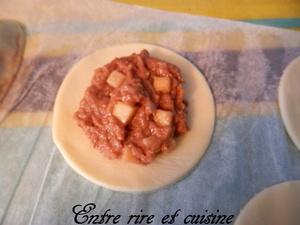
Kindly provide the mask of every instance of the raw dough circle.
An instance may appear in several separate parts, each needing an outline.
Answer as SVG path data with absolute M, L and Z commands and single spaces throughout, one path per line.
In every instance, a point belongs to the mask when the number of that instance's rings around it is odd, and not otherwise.
M 300 151 L 300 56 L 290 63 L 284 71 L 283 75 L 280 81 L 279 90 L 279 105 L 281 114 L 288 133 L 295 144 Z
M 136 43 L 110 47 L 101 49 L 79 61 L 69 72 L 62 84 L 58 92 L 54 108 L 53 129 L 53 137 L 55 142 L 65 159 L 74 170 L 89 180 L 97 184 L 113 190 L 129 192 L 144 191 L 154 190 L 174 182 L 180 179 L 190 171 L 197 163 L 205 152 L 210 142 L 214 127 L 215 113 L 214 100 L 209 87 L 204 77 L 194 65 L 181 56 L 170 50 L 154 45 Z M 188 123 L 190 127 L 190 131 L 186 134 L 177 140 L 177 147 L 169 153 L 159 155 L 153 162 L 148 165 L 140 165 L 120 160 L 109 160 L 93 148 L 88 138 L 77 124 L 73 117 L 74 112 L 78 109 L 80 100 L 82 99 L 85 90 L 89 85 L 95 69 L 101 67 L 117 57 L 127 56 L 135 52 L 139 52 L 146 48 L 152 56 L 165 60 L 178 66 L 181 70 L 185 81 L 184 88 L 186 92 L 186 98 L 189 102 L 188 111 Z
M 275 185 L 264 190 L 258 194 L 246 204 L 245 208 L 241 211 L 239 215 L 234 224 L 235 225 L 299 225 L 300 223 L 300 181 L 291 181 Z

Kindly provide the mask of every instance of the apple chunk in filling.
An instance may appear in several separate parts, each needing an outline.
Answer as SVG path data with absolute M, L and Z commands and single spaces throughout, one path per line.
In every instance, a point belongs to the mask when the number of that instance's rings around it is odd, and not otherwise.
M 170 111 L 169 111 L 158 109 L 158 111 L 157 109 L 154 117 L 154 121 L 158 124 L 162 126 L 170 126 L 172 123 L 173 117 L 173 113 Z
M 132 117 L 135 111 L 135 107 L 132 106 L 119 101 L 114 106 L 112 114 L 124 124 L 126 124 Z
M 125 75 L 115 70 L 111 72 L 106 81 L 109 85 L 115 88 L 119 87 L 125 78 Z
M 155 76 L 153 82 L 154 89 L 159 92 L 161 92 L 165 93 L 170 92 L 171 86 L 171 81 L 169 77 L 161 77 Z

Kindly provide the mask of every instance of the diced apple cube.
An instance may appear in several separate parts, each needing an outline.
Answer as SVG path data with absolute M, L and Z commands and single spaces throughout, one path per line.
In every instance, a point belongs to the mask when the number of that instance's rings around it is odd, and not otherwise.
M 137 163 L 139 162 L 137 158 L 133 156 L 133 155 L 128 146 L 125 145 L 123 149 L 122 159 L 128 162 L 132 162 Z
M 132 106 L 119 101 L 114 106 L 113 111 L 113 115 L 123 123 L 126 124 L 132 117 L 135 111 L 135 107 Z
M 143 138 L 142 141 L 143 146 L 149 151 L 151 152 L 155 152 L 159 151 L 159 148 L 162 142 L 158 137 L 154 136 L 148 136 L 150 137 Z
M 107 83 L 111 86 L 115 88 L 119 87 L 125 78 L 125 75 L 115 70 L 111 72 L 106 81 L 107 81 Z
M 159 92 L 163 92 L 165 93 L 170 92 L 171 86 L 171 81 L 169 77 L 161 77 L 155 76 L 154 79 L 153 83 L 154 87 L 155 90 Z
M 158 109 L 155 114 L 154 119 L 155 122 L 162 126 L 170 126 L 172 123 L 173 117 L 173 113 L 170 111 L 162 110 Z

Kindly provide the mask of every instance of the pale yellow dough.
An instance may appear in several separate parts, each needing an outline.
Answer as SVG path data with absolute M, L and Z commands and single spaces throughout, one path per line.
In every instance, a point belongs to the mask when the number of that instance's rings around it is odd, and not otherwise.
M 251 199 L 241 211 L 239 215 L 234 224 L 235 225 L 300 225 L 300 181 L 289 181 L 269 187 L 264 190 L 256 195 Z
M 215 108 L 213 96 L 205 79 L 198 69 L 188 61 L 174 52 L 158 46 L 138 43 L 110 47 L 101 49 L 79 61 L 69 72 L 62 84 L 57 95 L 54 109 L 53 128 L 53 137 L 55 142 L 65 159 L 74 170 L 89 180 L 97 184 L 107 188 L 119 191 L 132 192 L 149 191 L 157 189 L 177 181 L 187 174 L 198 162 L 205 152 L 210 142 L 214 127 L 215 115 Z M 127 162 L 123 160 L 110 160 L 106 158 L 98 151 L 93 148 L 88 138 L 73 118 L 73 114 L 77 109 L 86 89 L 89 85 L 95 69 L 108 63 L 116 57 L 127 56 L 135 52 L 139 52 L 143 49 L 147 49 L 151 55 L 174 64 L 181 69 L 185 82 L 186 97 L 189 103 L 188 110 L 188 123 L 190 127 L 190 131 L 179 139 L 178 138 L 176 147 L 171 153 L 159 155 L 153 162 L 146 166 Z
M 300 151 L 300 56 L 290 63 L 284 71 L 283 75 L 280 81 L 279 90 L 279 103 L 281 115 L 289 135 L 294 142 Z

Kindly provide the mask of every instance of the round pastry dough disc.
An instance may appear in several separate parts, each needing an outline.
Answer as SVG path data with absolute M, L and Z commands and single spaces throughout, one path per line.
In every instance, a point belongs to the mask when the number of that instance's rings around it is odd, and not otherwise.
M 204 154 L 210 142 L 214 127 L 215 114 L 214 101 L 211 91 L 204 77 L 193 64 L 174 52 L 158 46 L 138 43 L 110 47 L 101 49 L 79 61 L 69 72 L 62 84 L 58 92 L 54 108 L 53 129 L 53 137 L 55 142 L 65 159 L 74 170 L 89 180 L 97 184 L 110 189 L 129 192 L 144 191 L 154 190 L 179 180 L 193 168 Z M 108 63 L 116 57 L 127 56 L 135 52 L 137 53 L 144 49 L 148 49 L 150 55 L 174 64 L 180 68 L 185 82 L 184 87 L 189 104 L 188 109 L 188 123 L 190 127 L 190 131 L 186 134 L 178 139 L 176 147 L 169 153 L 161 154 L 151 163 L 147 165 L 140 165 L 116 159 L 112 160 L 107 159 L 98 151 L 93 148 L 88 138 L 73 118 L 73 114 L 77 109 L 86 89 L 90 84 L 95 69 Z
M 286 127 L 287 131 L 291 138 L 300 151 L 300 56 L 290 63 L 284 71 L 283 75 L 280 81 L 279 90 L 279 105 L 283 121 Z
M 234 224 L 237 225 L 300 225 L 300 181 L 292 181 L 275 185 L 266 189 L 258 194 L 252 199 L 247 203 L 245 207 L 240 213 Z

